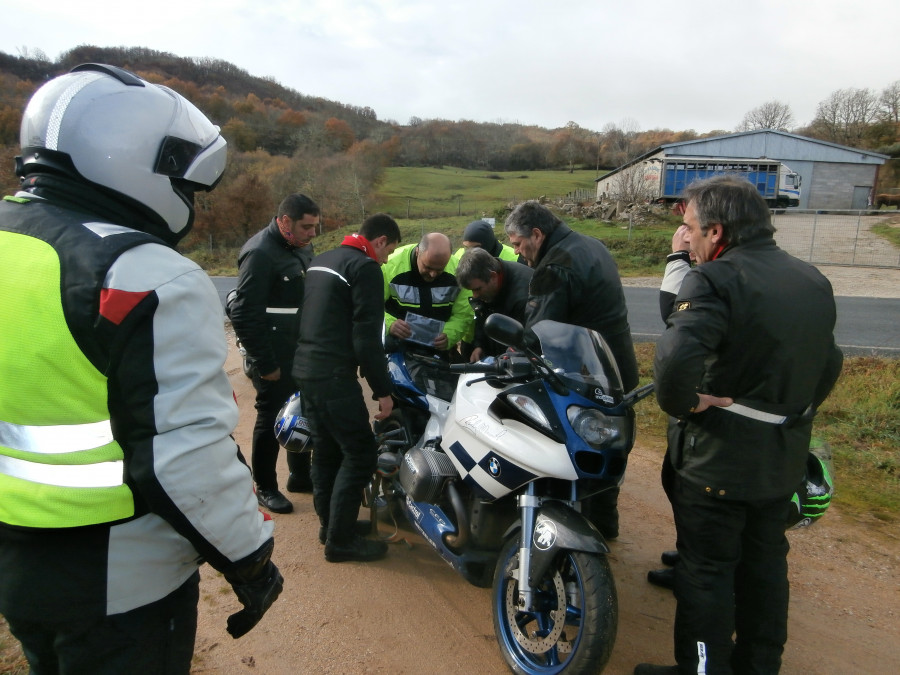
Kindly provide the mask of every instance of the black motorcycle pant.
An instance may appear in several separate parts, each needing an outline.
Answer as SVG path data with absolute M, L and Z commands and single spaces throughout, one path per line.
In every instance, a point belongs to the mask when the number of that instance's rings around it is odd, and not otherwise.
M 310 424 L 313 446 L 311 472 L 314 506 L 322 527 L 326 528 L 328 540 L 341 546 L 352 540 L 364 488 L 372 478 L 377 462 L 377 448 L 370 422 L 370 416 L 359 381 L 355 378 L 335 377 L 316 380 L 300 380 L 299 384 L 305 407 L 304 411 Z
M 681 673 L 705 672 L 714 675 L 743 675 L 778 672 L 787 635 L 789 588 L 787 569 L 788 542 L 784 530 L 791 498 L 761 501 L 742 501 L 721 499 L 708 495 L 700 488 L 687 484 L 677 473 L 672 480 L 670 492 L 677 533 L 677 542 L 680 559 L 675 568 L 675 596 L 677 601 L 674 632 L 675 654 Z
M 278 381 L 263 380 L 254 367 L 252 379 L 256 394 L 255 406 L 257 414 L 252 436 L 251 467 L 255 482 L 261 490 L 274 490 L 278 488 L 276 464 L 280 447 L 275 435 L 274 426 L 280 409 L 295 391 L 295 386 L 291 376 L 291 363 L 282 363 L 281 368 L 281 377 Z M 308 475 L 309 456 L 289 452 L 287 456 L 289 466 L 292 473 L 298 473 L 302 482 Z
M 55 675 L 59 673 L 90 673 L 94 675 L 119 675 L 123 673 L 165 673 L 169 675 L 186 674 L 190 672 L 197 626 L 197 608 L 199 596 L 199 573 L 195 572 L 182 586 L 160 600 L 124 613 L 78 621 L 56 621 L 50 616 L 46 621 L 20 620 L 13 616 L 6 616 L 12 633 L 21 643 L 32 673 L 36 675 Z

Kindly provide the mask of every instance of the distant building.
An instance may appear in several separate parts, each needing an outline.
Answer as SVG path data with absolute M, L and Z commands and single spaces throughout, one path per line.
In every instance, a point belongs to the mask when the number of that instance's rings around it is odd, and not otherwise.
M 757 130 L 662 145 L 597 180 L 597 199 L 615 197 L 625 171 L 642 164 L 648 168 L 648 180 L 652 180 L 653 173 L 649 169 L 666 159 L 674 157 L 695 158 L 737 158 L 778 160 L 801 176 L 801 191 L 799 209 L 865 209 L 870 204 L 880 167 L 890 158 L 886 155 L 774 130 Z

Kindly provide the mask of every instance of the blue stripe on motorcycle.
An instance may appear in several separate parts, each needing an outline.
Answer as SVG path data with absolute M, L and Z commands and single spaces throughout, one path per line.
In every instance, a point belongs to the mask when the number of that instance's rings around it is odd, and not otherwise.
M 476 465 L 475 461 L 465 450 L 458 441 L 450 445 L 449 450 L 467 472 L 472 470 Z
M 505 459 L 491 452 L 478 462 L 478 465 L 496 481 L 507 488 L 511 490 L 520 486 L 536 478 L 536 475 Z

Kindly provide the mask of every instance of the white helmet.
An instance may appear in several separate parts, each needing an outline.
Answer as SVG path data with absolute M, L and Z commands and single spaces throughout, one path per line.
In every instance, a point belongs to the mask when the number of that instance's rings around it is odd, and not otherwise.
M 17 175 L 22 176 L 47 171 L 78 177 L 136 203 L 145 209 L 156 228 L 152 233 L 173 244 L 187 234 L 193 221 L 193 195 L 196 190 L 211 190 L 222 176 L 226 161 L 226 143 L 215 126 L 190 102 L 167 87 L 152 84 L 121 68 L 100 64 L 83 64 L 43 85 L 32 97 L 23 114 L 20 137 L 22 155 L 17 160 Z

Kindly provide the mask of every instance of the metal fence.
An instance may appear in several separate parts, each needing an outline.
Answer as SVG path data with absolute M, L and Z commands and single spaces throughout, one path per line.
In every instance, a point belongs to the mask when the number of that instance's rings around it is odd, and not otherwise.
M 784 210 L 773 210 L 773 222 L 777 230 L 775 237 L 779 246 L 793 255 L 814 264 L 824 264 L 900 268 L 900 249 L 871 231 L 872 227 L 896 215 L 896 211 L 877 215 L 869 211 L 830 211 L 826 212 L 794 209 Z

